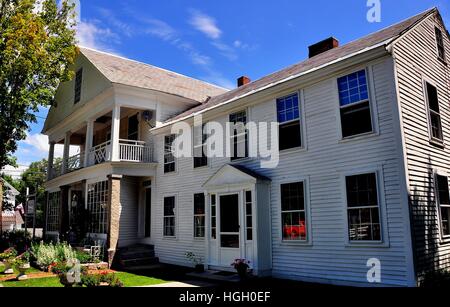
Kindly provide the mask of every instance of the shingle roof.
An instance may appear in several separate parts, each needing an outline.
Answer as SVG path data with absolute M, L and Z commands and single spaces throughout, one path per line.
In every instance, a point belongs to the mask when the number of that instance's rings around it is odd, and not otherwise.
M 202 103 L 212 96 L 216 96 L 225 93 L 226 89 L 170 71 L 147 64 L 106 53 L 83 47 L 79 47 L 81 52 L 111 83 L 115 83 L 153 90 L 183 97 Z
M 387 45 L 407 31 L 432 13 L 437 12 L 437 8 L 433 8 L 394 25 L 354 41 L 323 53 L 264 77 L 258 80 L 220 95 L 211 98 L 208 102 L 190 109 L 166 121 L 166 124 L 189 117 L 196 113 L 201 112 L 219 105 L 228 103 L 260 90 L 282 82 L 287 79 L 306 73 L 309 71 L 350 56 L 384 43 Z

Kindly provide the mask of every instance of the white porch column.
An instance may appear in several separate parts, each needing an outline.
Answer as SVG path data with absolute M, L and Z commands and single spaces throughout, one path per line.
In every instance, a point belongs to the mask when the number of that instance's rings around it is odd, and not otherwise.
M 67 169 L 67 165 L 70 153 L 70 141 L 72 133 L 69 131 L 68 133 L 67 131 L 64 141 L 64 148 L 63 157 L 62 170 L 62 174 L 65 174 Z
M 115 105 L 112 112 L 111 134 L 111 161 L 118 161 L 120 160 L 119 153 L 119 145 L 120 123 L 120 106 L 116 105 Z
M 54 170 L 53 171 L 54 155 L 55 143 L 56 142 L 53 141 L 49 142 L 49 152 L 47 170 L 47 180 L 48 180 L 52 179 Z
M 89 162 L 90 156 L 90 152 L 92 148 L 93 142 L 93 135 L 94 125 L 94 121 L 93 119 L 89 119 L 87 122 L 86 135 L 85 147 L 84 160 L 84 167 L 88 167 L 90 164 L 90 160 Z

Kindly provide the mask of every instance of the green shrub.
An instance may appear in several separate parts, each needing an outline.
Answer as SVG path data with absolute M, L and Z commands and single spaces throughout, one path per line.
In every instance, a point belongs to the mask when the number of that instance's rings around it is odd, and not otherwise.
M 31 236 L 29 232 L 25 232 L 24 230 L 15 230 L 13 231 L 9 231 L 3 232 L 2 236 L 0 238 L 0 250 L 2 250 L 6 249 L 10 247 L 14 247 L 18 252 L 20 254 L 24 252 L 31 246 L 32 242 Z
M 71 246 L 66 243 L 59 243 L 54 246 L 56 253 L 57 262 L 67 262 L 76 259 L 76 253 L 72 248 Z
M 100 287 L 103 283 L 107 284 L 108 287 L 121 287 L 125 286 L 123 284 L 117 276 L 113 273 L 88 274 L 86 273 L 82 275 L 81 280 L 81 284 L 82 286 L 91 287 Z
M 45 270 L 46 269 L 53 263 L 57 262 L 57 253 L 53 243 L 45 244 L 42 242 L 39 244 L 33 244 L 31 250 L 31 252 L 38 266 Z
M 75 251 L 76 255 L 75 253 L 76 260 L 77 258 L 81 264 L 93 263 L 97 263 L 100 261 L 94 257 L 90 254 L 86 252 L 82 251 Z
M 427 272 L 423 277 L 423 279 L 421 283 L 421 287 L 428 288 L 449 288 L 450 286 L 450 271 L 442 270 L 439 270 L 435 271 Z

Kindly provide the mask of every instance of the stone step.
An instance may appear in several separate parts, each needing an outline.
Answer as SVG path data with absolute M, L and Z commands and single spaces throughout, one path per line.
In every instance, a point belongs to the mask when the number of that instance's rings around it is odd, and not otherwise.
M 125 260 L 137 258 L 151 258 L 155 257 L 155 252 L 153 251 L 127 251 L 125 252 L 121 252 L 119 255 L 119 256 L 121 260 Z

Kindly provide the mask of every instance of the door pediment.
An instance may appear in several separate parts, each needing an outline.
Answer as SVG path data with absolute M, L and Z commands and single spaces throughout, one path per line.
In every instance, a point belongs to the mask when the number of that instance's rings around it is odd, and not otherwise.
M 206 189 L 211 188 L 223 186 L 227 186 L 234 185 L 232 186 L 241 185 L 256 184 L 257 180 L 271 180 L 253 172 L 242 167 L 242 166 L 225 165 L 203 184 Z

